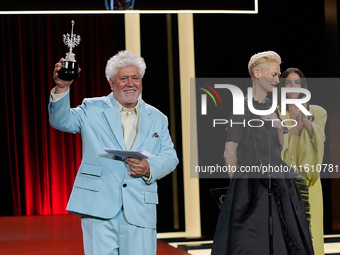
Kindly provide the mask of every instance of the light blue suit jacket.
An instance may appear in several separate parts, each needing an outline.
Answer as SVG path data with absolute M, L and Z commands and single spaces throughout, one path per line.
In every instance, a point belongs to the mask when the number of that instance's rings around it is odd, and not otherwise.
M 105 153 L 104 148 L 126 149 L 124 141 L 119 108 L 112 93 L 105 97 L 85 99 L 81 105 L 75 108 L 70 108 L 69 92 L 67 95 L 55 102 L 50 101 L 49 110 L 50 124 L 55 128 L 62 131 L 73 133 L 80 132 L 82 137 L 82 161 L 76 177 L 67 207 L 68 211 L 78 214 L 83 214 L 106 219 L 114 217 L 119 211 L 123 205 L 126 218 L 129 223 L 137 226 L 149 228 L 156 228 L 156 203 L 158 205 L 157 180 L 172 172 L 178 163 L 178 159 L 169 134 L 167 117 L 158 110 L 140 99 L 139 121 L 138 134 L 131 150 L 145 150 L 157 155 L 148 159 L 152 175 L 151 180 L 147 183 L 141 178 L 130 177 L 125 162 L 102 157 L 98 155 Z

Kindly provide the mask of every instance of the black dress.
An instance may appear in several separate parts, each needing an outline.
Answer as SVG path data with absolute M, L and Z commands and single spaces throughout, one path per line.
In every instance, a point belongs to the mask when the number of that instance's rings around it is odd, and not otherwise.
M 269 255 L 269 244 L 268 221 L 269 210 L 268 187 L 268 174 L 238 172 L 233 175 L 217 223 L 212 251 L 212 255 Z M 296 181 L 299 177 L 294 172 L 280 173 L 271 174 L 273 195 L 272 200 L 273 234 L 273 245 L 274 255 L 314 255 L 304 203 Z M 260 119 L 259 116 L 252 114 L 246 106 L 246 112 L 244 116 L 236 115 L 231 117 L 234 123 L 241 123 L 246 119 L 245 126 L 238 124 L 229 127 L 227 141 L 238 142 L 238 158 L 240 166 L 248 166 L 255 165 L 287 166 L 281 159 L 281 152 L 277 129 L 271 127 L 271 121 L 266 121 L 264 126 L 249 128 L 247 123 L 249 119 Z M 272 105 L 268 99 L 264 105 L 253 100 L 254 107 L 259 110 L 267 109 Z M 260 122 L 251 121 L 249 125 L 260 126 Z

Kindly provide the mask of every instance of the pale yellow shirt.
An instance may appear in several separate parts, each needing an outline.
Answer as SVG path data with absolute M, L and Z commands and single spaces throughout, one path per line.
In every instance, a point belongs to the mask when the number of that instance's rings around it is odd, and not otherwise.
M 127 150 L 131 150 L 133 144 L 135 140 L 138 133 L 139 112 L 140 104 L 138 99 L 137 105 L 133 108 L 129 110 L 125 107 L 120 104 L 116 99 L 116 101 L 120 110 L 121 121 L 123 130 L 123 135 L 125 143 Z

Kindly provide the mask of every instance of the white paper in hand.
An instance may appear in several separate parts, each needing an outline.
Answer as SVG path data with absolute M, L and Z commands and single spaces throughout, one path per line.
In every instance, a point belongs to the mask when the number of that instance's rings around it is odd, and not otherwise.
M 149 152 L 142 150 L 135 151 L 127 150 L 120 150 L 116 149 L 104 148 L 104 149 L 107 153 L 111 154 L 124 158 L 132 157 L 133 158 L 145 159 L 150 158 L 155 156 L 155 155 Z

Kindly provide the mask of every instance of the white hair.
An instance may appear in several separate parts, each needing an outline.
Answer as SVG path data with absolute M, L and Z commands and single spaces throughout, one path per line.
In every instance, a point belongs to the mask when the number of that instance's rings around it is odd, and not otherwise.
M 105 74 L 108 81 L 109 81 L 111 77 L 112 80 L 117 73 L 119 68 L 129 67 L 132 66 L 137 67 L 142 78 L 144 77 L 146 66 L 144 59 L 141 57 L 139 57 L 131 52 L 125 50 L 119 52 L 108 60 L 106 65 Z
M 253 55 L 250 60 L 248 64 L 248 70 L 251 77 L 254 77 L 254 75 L 253 71 L 255 67 L 263 63 L 268 62 L 277 62 L 279 66 L 281 63 L 281 59 L 279 55 L 276 52 L 272 51 L 265 51 Z

